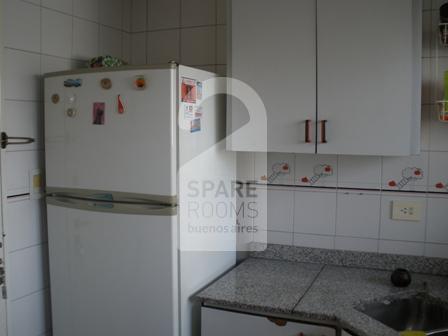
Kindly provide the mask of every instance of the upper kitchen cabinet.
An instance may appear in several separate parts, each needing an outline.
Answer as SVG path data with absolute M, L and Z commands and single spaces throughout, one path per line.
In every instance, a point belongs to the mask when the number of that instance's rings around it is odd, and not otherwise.
M 312 129 L 316 114 L 316 0 L 234 0 L 231 6 L 230 71 L 233 78 L 241 80 L 253 88 L 263 100 L 267 113 L 267 130 L 262 121 L 260 126 L 250 128 L 242 132 L 233 134 L 228 141 L 228 148 L 238 151 L 256 151 L 265 149 L 260 143 L 266 144 L 266 131 L 268 142 L 268 152 L 290 152 L 315 153 L 315 148 Z M 253 99 L 249 96 L 239 100 L 232 100 L 229 105 L 231 112 L 228 119 L 228 127 L 234 131 L 246 124 L 254 121 L 249 118 L 243 99 Z M 309 129 L 309 144 L 305 141 L 307 125 Z M 263 112 L 263 110 L 250 111 L 257 114 Z
M 415 154 L 420 150 L 421 77 L 422 24 L 421 17 L 422 9 L 417 1 L 408 0 L 317 0 L 317 14 L 318 106 L 318 130 L 326 132 L 326 139 L 320 134 L 318 138 L 317 152 L 324 154 L 389 155 L 397 156 Z
M 278 1 L 260 0 L 233 0 L 231 4 L 230 28 L 230 76 L 245 82 L 257 92 L 263 101 L 267 110 L 267 151 L 273 152 L 401 156 L 419 153 L 420 143 L 421 51 L 421 0 L 282 0 Z M 229 138 L 228 149 L 238 151 L 260 151 L 259 143 L 266 132 L 266 127 L 256 126 Z M 229 134 L 251 121 L 242 103 L 234 99 L 229 105 L 228 122 Z

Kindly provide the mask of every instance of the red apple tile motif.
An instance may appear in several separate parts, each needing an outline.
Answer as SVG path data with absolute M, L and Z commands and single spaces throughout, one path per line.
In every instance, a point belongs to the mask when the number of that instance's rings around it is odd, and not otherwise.
M 271 175 L 267 178 L 268 183 L 273 184 L 279 176 L 284 175 L 290 174 L 290 167 L 289 163 L 285 162 L 276 162 L 272 167 L 272 171 Z
M 448 191 L 448 183 L 446 183 L 440 182 L 436 184 L 435 187 L 436 189 Z
M 389 187 L 395 187 L 399 189 L 400 190 L 410 183 L 416 181 L 421 180 L 424 178 L 424 174 L 423 169 L 415 167 L 408 167 L 402 170 L 402 178 L 400 181 L 390 180 L 388 183 Z
M 301 182 L 303 183 L 307 183 L 311 185 L 315 185 L 318 181 L 322 179 L 333 175 L 334 171 L 333 167 L 331 165 L 327 164 L 321 164 L 323 165 L 318 165 L 314 167 L 314 175 L 310 178 L 305 176 L 301 178 Z

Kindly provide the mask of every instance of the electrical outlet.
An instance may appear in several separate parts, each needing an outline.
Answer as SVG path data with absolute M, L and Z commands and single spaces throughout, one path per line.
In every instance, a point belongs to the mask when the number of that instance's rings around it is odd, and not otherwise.
M 392 220 L 411 221 L 421 221 L 421 209 L 422 205 L 421 202 L 413 201 L 406 201 L 408 202 L 400 201 L 392 201 Z

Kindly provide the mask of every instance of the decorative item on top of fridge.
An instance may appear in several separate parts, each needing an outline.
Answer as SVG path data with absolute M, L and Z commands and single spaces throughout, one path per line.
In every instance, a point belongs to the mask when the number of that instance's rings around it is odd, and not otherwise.
M 437 102 L 438 108 L 438 117 L 439 121 L 444 122 L 448 122 L 448 71 L 445 71 L 444 78 L 444 96 L 443 100 Z

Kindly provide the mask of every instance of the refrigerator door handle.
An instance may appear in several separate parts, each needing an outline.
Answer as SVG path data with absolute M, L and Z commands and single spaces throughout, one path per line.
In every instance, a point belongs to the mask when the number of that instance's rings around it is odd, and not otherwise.
M 126 214 L 161 216 L 173 216 L 177 215 L 177 205 L 169 205 L 150 203 L 133 203 L 113 202 L 102 200 L 96 200 L 79 198 L 55 196 L 49 195 L 46 198 L 47 204 L 62 207 L 87 211 L 102 212 Z

